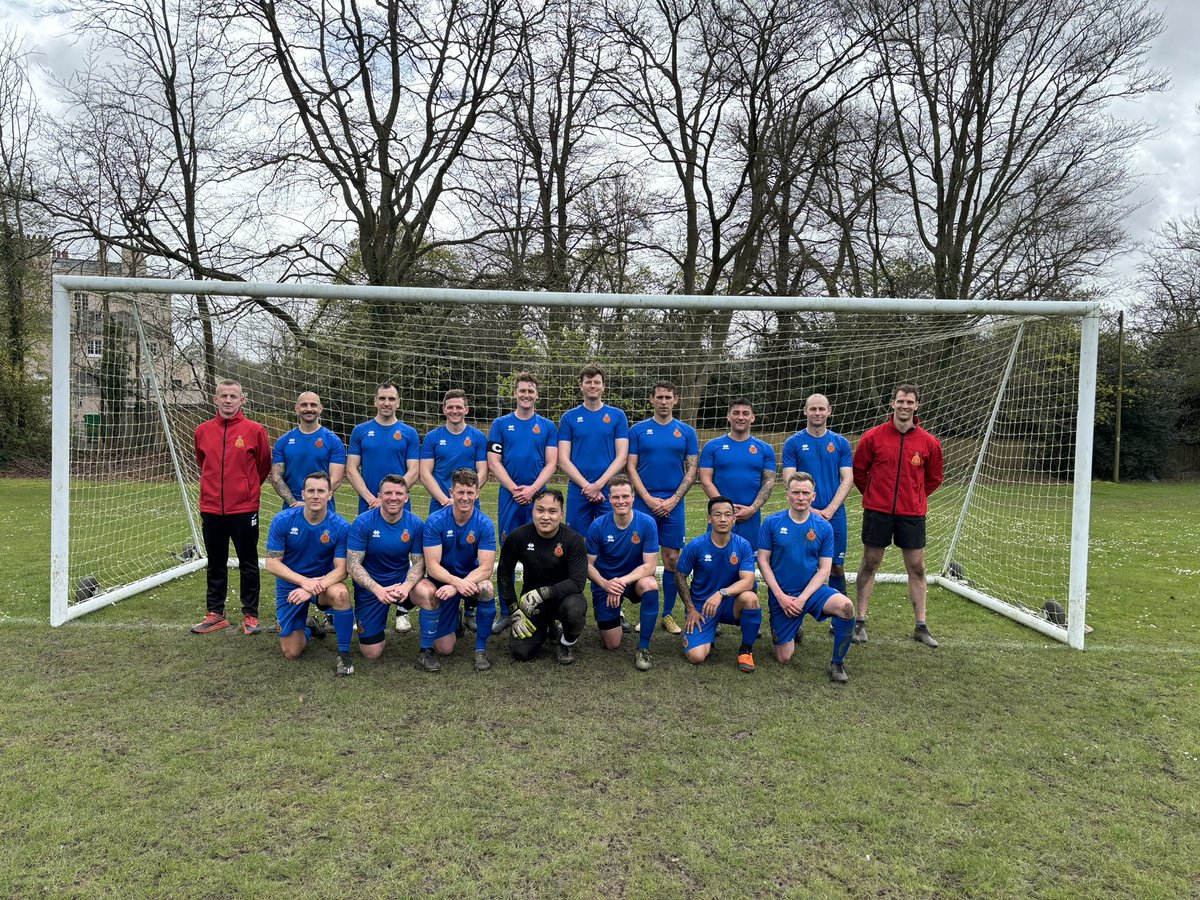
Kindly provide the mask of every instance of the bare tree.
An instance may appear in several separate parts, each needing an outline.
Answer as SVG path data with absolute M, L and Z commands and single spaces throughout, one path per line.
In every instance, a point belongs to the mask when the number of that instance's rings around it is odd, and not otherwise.
M 860 85 L 854 72 L 867 48 L 864 34 L 845 16 L 841 4 L 819 0 L 776 0 L 766 3 L 739 2 L 715 5 L 699 0 L 636 0 L 610 8 L 611 29 L 623 45 L 624 57 L 610 86 L 620 101 L 623 135 L 673 182 L 676 204 L 664 211 L 678 225 L 658 246 L 677 274 L 673 287 L 685 294 L 747 293 L 757 275 L 767 224 L 780 194 L 793 183 L 787 147 L 773 158 L 767 141 L 789 111 L 808 108 L 808 122 L 816 124 Z M 730 313 L 694 313 L 680 317 L 681 354 L 689 360 L 704 360 L 707 349 L 723 347 L 728 337 Z M 681 414 L 693 417 L 709 376 L 704 366 L 696 366 L 682 384 Z
M 1146 67 L 1145 56 L 1163 21 L 1140 0 L 876 0 L 871 7 L 878 32 L 878 101 L 890 112 L 907 170 L 907 189 L 915 233 L 932 262 L 937 296 L 963 298 L 980 295 L 1022 297 L 1092 271 L 1114 252 L 1122 236 L 1114 225 L 1130 185 L 1122 164 L 1133 144 L 1147 133 L 1146 126 L 1114 120 L 1108 111 L 1113 100 L 1133 99 L 1164 87 L 1163 75 Z
M 30 378 L 29 355 L 37 330 L 34 319 L 40 318 L 27 298 L 41 275 L 39 262 L 49 258 L 49 244 L 35 202 L 38 189 L 30 143 L 40 114 L 29 77 L 29 56 L 20 40 L 11 32 L 0 33 L 0 313 L 5 341 L 4 357 L 0 361 L 0 446 L 0 463 L 27 444 L 31 434 L 44 431 L 44 414 L 39 415 L 40 402 Z

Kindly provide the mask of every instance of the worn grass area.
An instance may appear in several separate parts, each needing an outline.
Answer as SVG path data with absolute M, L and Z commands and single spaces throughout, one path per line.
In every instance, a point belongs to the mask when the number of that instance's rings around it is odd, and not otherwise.
M 760 640 L 756 674 L 735 671 L 732 634 L 709 666 L 690 668 L 664 633 L 655 638 L 655 669 L 641 674 L 632 669 L 633 641 L 607 655 L 586 632 L 578 666 L 564 670 L 547 658 L 519 667 L 495 647 L 493 672 L 478 677 L 463 653 L 432 678 L 412 669 L 415 639 L 391 637 L 386 657 L 336 681 L 331 648 L 317 645 L 297 663 L 285 663 L 270 636 L 188 635 L 182 629 L 202 611 L 202 576 L 186 579 L 53 631 L 44 625 L 48 488 L 43 483 L 1 481 L 0 547 L 10 591 L 0 602 L 0 894 L 18 896 L 332 896 L 777 896 L 1176 897 L 1197 895 L 1194 860 L 1200 857 L 1200 574 L 1198 567 L 1200 485 L 1095 486 L 1088 652 L 1071 651 L 957 598 L 934 591 L 929 619 L 944 646 L 932 653 L 910 640 L 911 617 L 900 589 L 881 587 L 872 608 L 872 641 L 849 655 L 850 686 L 837 690 L 824 677 L 830 639 L 814 626 L 791 667 L 774 665 Z

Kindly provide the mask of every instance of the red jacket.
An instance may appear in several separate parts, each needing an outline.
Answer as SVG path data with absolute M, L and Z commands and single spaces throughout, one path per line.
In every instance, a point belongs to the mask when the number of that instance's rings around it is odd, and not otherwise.
M 228 515 L 258 511 L 260 504 L 260 488 L 270 473 L 272 453 L 266 430 L 262 425 L 247 419 L 240 411 L 228 420 L 217 416 L 199 425 L 194 433 L 194 451 L 200 470 L 200 508 L 202 512 L 221 515 Z
M 863 495 L 863 509 L 903 516 L 924 516 L 927 512 L 927 499 L 940 485 L 944 478 L 942 449 L 938 440 L 917 425 L 902 434 L 890 420 L 865 432 L 857 445 L 853 457 L 854 484 Z

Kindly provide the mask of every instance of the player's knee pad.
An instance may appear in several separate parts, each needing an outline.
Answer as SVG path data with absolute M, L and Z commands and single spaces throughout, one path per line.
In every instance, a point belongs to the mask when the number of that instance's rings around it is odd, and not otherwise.
M 583 631 L 586 618 L 587 600 L 580 594 L 566 596 L 560 603 L 559 612 L 564 634 L 568 641 L 574 641 Z M 619 618 L 616 623 L 619 625 Z
M 535 637 L 521 640 L 511 640 L 510 645 L 511 654 L 515 660 L 524 662 L 532 659 L 536 654 L 542 645 L 542 642 Z

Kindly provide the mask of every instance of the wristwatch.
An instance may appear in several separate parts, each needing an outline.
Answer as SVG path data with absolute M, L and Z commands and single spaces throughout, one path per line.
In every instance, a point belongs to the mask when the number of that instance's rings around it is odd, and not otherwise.
M 724 599 L 727 599 L 729 595 L 727 588 L 721 588 L 719 591 L 720 596 Z

